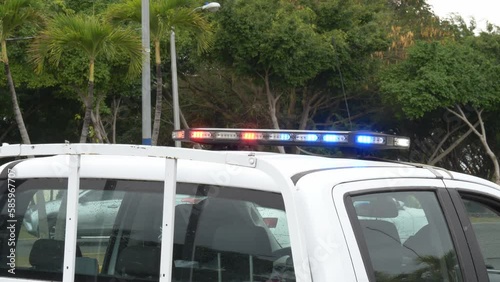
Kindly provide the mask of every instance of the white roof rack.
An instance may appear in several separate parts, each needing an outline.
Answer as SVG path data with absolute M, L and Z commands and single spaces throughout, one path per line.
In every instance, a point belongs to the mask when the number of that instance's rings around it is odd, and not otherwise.
M 256 159 L 253 153 L 245 154 L 227 151 L 223 152 L 182 148 L 155 146 L 115 144 L 72 144 L 68 143 L 62 144 L 46 144 L 30 145 L 18 144 L 12 145 L 4 143 L 0 148 L 0 158 L 11 157 L 45 156 L 56 155 L 106 155 L 129 156 L 157 157 L 162 158 L 183 159 L 219 163 L 223 163 L 251 167 L 256 167 Z

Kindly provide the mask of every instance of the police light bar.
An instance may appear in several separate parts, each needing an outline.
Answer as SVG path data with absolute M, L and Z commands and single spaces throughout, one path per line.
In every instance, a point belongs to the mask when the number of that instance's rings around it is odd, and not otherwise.
M 256 129 L 234 129 L 212 128 L 193 128 L 195 129 L 175 130 L 172 134 L 173 140 L 209 145 L 223 144 L 230 145 L 262 145 L 285 146 L 326 146 L 343 147 L 385 149 L 408 149 L 410 145 L 410 139 L 407 137 L 397 136 L 379 133 L 356 131 L 321 131 L 299 130 L 278 130 Z

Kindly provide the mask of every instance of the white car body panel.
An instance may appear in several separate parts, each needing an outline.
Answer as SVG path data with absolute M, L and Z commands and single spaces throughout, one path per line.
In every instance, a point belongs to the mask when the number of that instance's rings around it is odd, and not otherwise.
M 78 203 L 78 183 L 75 178 L 105 178 L 162 181 L 168 178 L 168 174 L 176 169 L 177 182 L 213 184 L 281 193 L 284 197 L 297 281 L 369 281 L 364 264 L 344 202 L 345 196 L 350 192 L 384 188 L 444 188 L 445 186 L 480 191 L 500 199 L 500 189 L 495 184 L 475 177 L 445 171 L 441 169 L 404 164 L 346 159 L 331 159 L 298 155 L 287 155 L 252 152 L 211 152 L 189 149 L 161 148 L 157 149 L 140 146 L 121 146 L 101 145 L 83 146 L 62 144 L 58 145 L 39 146 L 34 149 L 28 147 L 1 146 L 0 155 L 29 155 L 37 152 L 47 156 L 59 151 L 60 156 L 31 159 L 21 162 L 14 167 L 16 178 L 66 178 L 72 175 L 73 194 L 68 195 L 73 206 Z M 66 251 L 68 255 L 74 251 L 77 221 L 73 221 L 66 234 L 66 247 L 74 246 Z M 70 265 L 64 276 L 64 282 L 73 281 L 74 256 L 69 256 L 64 265 Z M 172 206 L 164 209 L 164 226 L 174 218 Z M 161 269 L 167 275 L 159 281 L 169 281 L 169 261 Z M 166 166 L 170 157 L 178 163 L 175 169 Z M 168 246 L 172 236 L 162 236 L 163 246 Z M 169 193 L 165 193 L 165 202 L 176 200 Z M 172 253 L 166 248 L 162 252 L 162 259 Z M 108 148 L 109 156 L 93 155 L 106 153 Z M 81 161 L 77 167 L 78 159 L 74 156 L 81 156 Z M 1 281 L 22 281 L 15 279 L 5 279 Z M 76 209 L 72 208 L 72 216 L 76 216 Z M 165 232 L 173 232 L 171 228 Z

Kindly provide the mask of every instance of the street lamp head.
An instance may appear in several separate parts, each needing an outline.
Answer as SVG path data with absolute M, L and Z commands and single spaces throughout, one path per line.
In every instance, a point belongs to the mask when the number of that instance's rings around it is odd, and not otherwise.
M 206 4 L 201 7 L 202 10 L 206 10 L 211 12 L 215 12 L 218 11 L 221 6 L 218 2 L 211 2 Z

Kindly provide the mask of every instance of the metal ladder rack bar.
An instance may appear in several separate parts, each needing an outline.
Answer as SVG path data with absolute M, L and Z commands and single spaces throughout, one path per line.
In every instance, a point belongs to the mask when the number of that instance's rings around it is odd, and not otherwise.
M 239 154 L 232 152 L 221 152 L 191 149 L 187 148 L 164 147 L 156 146 L 127 145 L 121 144 L 53 144 L 31 145 L 22 145 L 18 144 L 14 145 L 5 144 L 0 147 L 0 158 L 11 157 L 45 156 L 56 155 L 104 155 L 127 156 L 135 156 L 152 157 L 182 159 L 217 163 L 225 163 L 249 167 L 256 167 L 256 158 L 252 155 Z
M 72 155 L 70 158 L 70 173 L 68 179 L 68 187 L 66 205 L 66 224 L 64 246 L 63 280 L 63 282 L 75 282 L 76 255 L 77 234 L 78 220 L 78 200 L 80 181 L 80 167 L 81 155 Z

